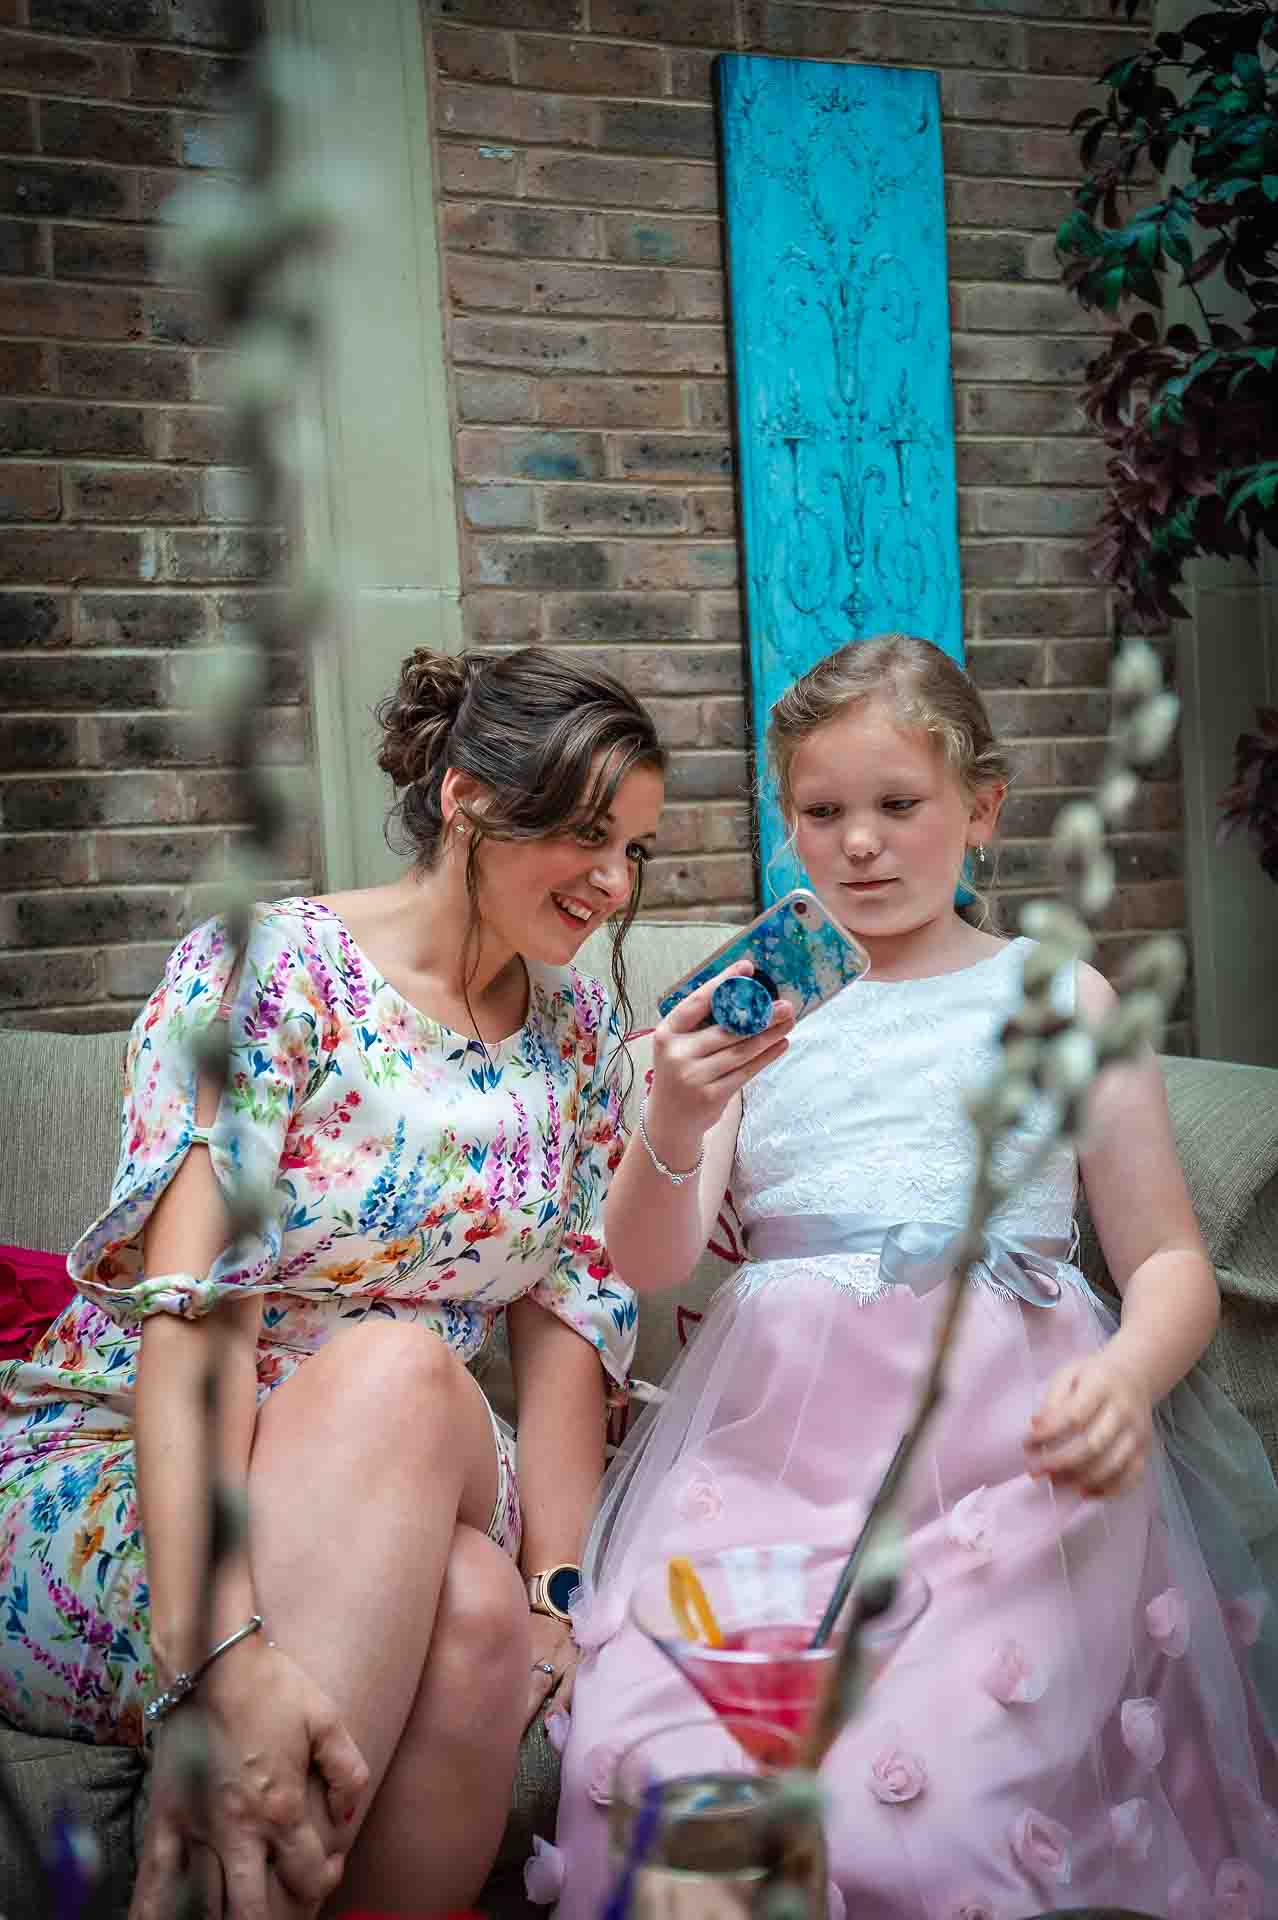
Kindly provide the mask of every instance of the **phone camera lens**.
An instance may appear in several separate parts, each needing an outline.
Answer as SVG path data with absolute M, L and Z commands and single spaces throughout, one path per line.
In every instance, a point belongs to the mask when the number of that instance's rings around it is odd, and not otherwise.
M 805 902 L 800 901 L 793 904 L 793 910 L 797 916 L 804 916 L 807 912 L 807 907 Z

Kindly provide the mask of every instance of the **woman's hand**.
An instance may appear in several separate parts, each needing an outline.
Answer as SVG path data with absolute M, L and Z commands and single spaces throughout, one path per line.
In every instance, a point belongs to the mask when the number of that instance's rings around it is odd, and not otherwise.
M 543 1706 L 552 1706 L 555 1711 L 569 1711 L 579 1653 L 567 1623 L 534 1611 L 530 1616 L 531 1636 L 531 1673 L 525 1726 L 529 1725 Z M 543 1669 L 548 1666 L 552 1670 L 549 1674 Z
M 157 1741 L 153 1794 L 129 1920 L 170 1920 L 178 1878 L 207 1848 L 220 1868 L 222 1899 L 218 1908 L 215 1870 L 208 1879 L 213 1920 L 266 1920 L 281 1909 L 272 1881 L 284 1895 L 283 1908 L 309 1920 L 340 1881 L 346 1852 L 355 1836 L 354 1817 L 368 1782 L 368 1768 L 328 1697 L 279 1648 L 244 1643 L 211 1668 L 197 1695 L 208 1739 L 208 1777 L 202 1805 L 191 1787 L 190 1764 L 196 1727 L 191 1705 L 179 1706 Z
M 1147 1463 L 1152 1437 L 1152 1398 L 1137 1370 L 1124 1364 L 1111 1347 L 1063 1367 L 1052 1379 L 1042 1406 L 1033 1417 L 1025 1452 L 1031 1476 L 1077 1486 L 1085 1495 L 1106 1496 L 1125 1492 L 1139 1480 Z
M 743 1086 L 786 1050 L 794 1024 L 794 1011 L 788 1002 L 779 998 L 772 1007 L 770 1024 L 761 1034 L 744 1039 L 733 1036 L 715 1024 L 703 1026 L 710 1014 L 713 992 L 723 979 L 753 972 L 752 962 L 739 960 L 675 1006 L 655 1030 L 653 1041 L 653 1079 L 648 1102 L 648 1129 L 657 1153 L 678 1169 L 695 1161 L 703 1135 L 714 1125 Z

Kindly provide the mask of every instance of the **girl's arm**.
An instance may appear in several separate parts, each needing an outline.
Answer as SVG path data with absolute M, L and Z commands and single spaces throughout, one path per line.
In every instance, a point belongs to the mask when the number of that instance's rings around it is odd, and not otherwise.
M 1080 1152 L 1080 1169 L 1089 1207 L 1112 1278 L 1123 1300 L 1121 1328 L 1111 1345 L 1116 1357 L 1140 1373 L 1154 1402 L 1165 1396 L 1200 1358 L 1219 1323 L 1219 1296 L 1215 1274 L 1197 1223 L 1177 1153 L 1163 1076 L 1151 1049 L 1134 1063 L 1116 1067 L 1098 1081 L 1089 1127 Z M 1080 968 L 1079 995 L 1084 1010 L 1094 1022 L 1117 1004 L 1114 991 L 1098 973 Z
M 1078 1159 L 1088 1205 L 1112 1278 L 1122 1298 L 1121 1327 L 1102 1352 L 1058 1374 L 1034 1423 L 1032 1457 L 1037 1468 L 1096 1492 L 1118 1491 L 1138 1478 L 1148 1450 L 1153 1406 L 1180 1381 L 1205 1350 L 1219 1321 L 1219 1297 L 1215 1275 L 1197 1224 L 1177 1154 L 1163 1079 L 1152 1049 L 1136 1061 L 1107 1070 L 1098 1081 Z M 1091 968 L 1079 968 L 1079 1004 L 1094 1022 L 1115 1005 L 1114 990 Z
M 753 969 L 739 961 L 677 1005 L 654 1031 L 653 1076 L 645 1111 L 650 1154 L 637 1123 L 613 1180 L 605 1208 L 605 1236 L 610 1259 L 621 1278 L 636 1292 L 661 1291 L 685 1280 L 706 1245 L 721 1208 L 731 1172 L 741 1112 L 741 1087 L 786 1050 L 795 1016 L 784 999 L 775 1003 L 770 1024 L 761 1035 L 737 1040 L 716 1026 L 702 1027 L 719 980 Z M 674 1173 L 693 1168 L 704 1147 L 704 1159 L 697 1173 L 678 1185 L 654 1166 L 653 1153 Z
M 610 1259 L 621 1278 L 637 1292 L 657 1292 L 683 1283 L 709 1241 L 729 1183 L 741 1113 L 741 1099 L 738 1091 L 708 1133 L 697 1133 L 677 1117 L 667 1122 L 665 1109 L 655 1103 L 659 1083 L 655 1079 L 646 1122 L 653 1148 L 666 1165 L 678 1170 L 691 1166 L 704 1144 L 705 1157 L 698 1173 L 677 1187 L 655 1168 L 636 1127 L 615 1174 L 605 1206 L 605 1238 Z

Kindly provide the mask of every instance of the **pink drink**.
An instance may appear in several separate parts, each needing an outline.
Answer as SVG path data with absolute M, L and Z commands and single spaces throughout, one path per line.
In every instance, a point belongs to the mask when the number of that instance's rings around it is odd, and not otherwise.
M 714 1649 L 686 1641 L 679 1647 L 678 1664 L 709 1705 L 720 1716 L 761 1723 L 758 1740 L 750 1740 L 748 1724 L 734 1726 L 736 1737 L 763 1765 L 772 1765 L 791 1756 L 766 1729 L 774 1726 L 798 1735 L 806 1725 L 821 1689 L 834 1649 L 809 1650 L 814 1625 L 777 1623 L 725 1630 L 721 1646 Z

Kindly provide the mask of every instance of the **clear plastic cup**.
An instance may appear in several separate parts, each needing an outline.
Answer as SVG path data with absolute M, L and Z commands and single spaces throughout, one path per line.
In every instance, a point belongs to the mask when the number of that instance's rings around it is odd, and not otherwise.
M 783 1727 L 767 1728 L 767 1762 L 756 1757 L 759 1740 L 746 1741 L 730 1716 L 683 1721 L 664 1726 L 640 1738 L 619 1757 L 614 1776 L 609 1832 L 618 1884 L 625 1880 L 626 1920 L 733 1920 L 747 1915 L 764 1879 L 778 1871 L 804 1895 L 810 1920 L 825 1920 L 827 1872 L 824 1837 L 816 1793 L 795 1797 L 792 1774 L 799 1752 L 798 1735 Z M 760 1723 L 752 1718 L 748 1726 L 756 1734 Z

